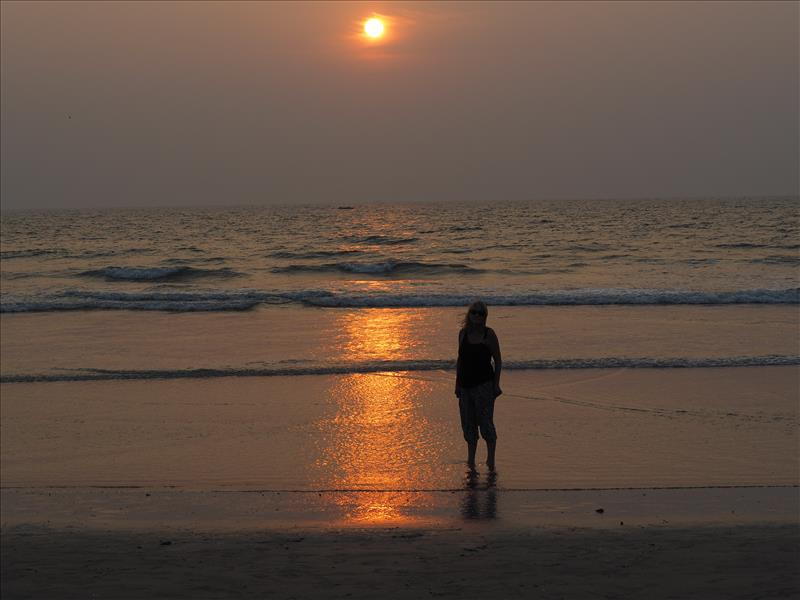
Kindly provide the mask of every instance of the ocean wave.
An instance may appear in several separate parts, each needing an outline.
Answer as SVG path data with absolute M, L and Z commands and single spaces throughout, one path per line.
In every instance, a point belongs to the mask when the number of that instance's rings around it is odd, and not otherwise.
M 721 292 L 670 290 L 603 289 L 543 291 L 527 294 L 433 294 L 423 295 L 399 294 L 331 294 L 303 300 L 308 304 L 331 307 L 411 307 L 466 306 L 476 297 L 483 299 L 487 304 L 497 306 L 568 306 L 591 305 L 701 305 L 754 304 L 800 304 L 800 288 L 776 290 L 745 290 Z
M 429 360 L 372 361 L 343 363 L 291 364 L 274 364 L 256 368 L 243 367 L 171 369 L 147 369 L 125 370 L 86 368 L 57 373 L 27 374 L 5 374 L 0 377 L 0 382 L 6 383 L 77 381 L 177 379 L 198 378 L 292 376 L 313 375 L 338 375 L 392 372 L 418 372 L 455 369 L 455 362 L 450 359 L 433 359 Z M 707 357 L 694 358 L 684 357 L 661 358 L 632 357 L 571 358 L 540 360 L 504 361 L 503 370 L 549 370 L 646 368 L 654 369 L 716 368 L 800 365 L 800 356 L 765 355 L 763 356 Z
M 451 249 L 446 249 L 440 250 L 440 253 L 445 254 L 466 254 L 475 252 L 475 250 L 470 248 L 453 248 Z
M 78 310 L 128 310 L 182 312 L 215 311 L 237 311 L 246 310 L 262 304 L 280 304 L 294 301 L 289 294 L 281 296 L 264 292 L 249 290 L 226 292 L 115 292 L 68 290 L 57 294 L 3 302 L 0 306 L 0 313 L 52 312 Z
M 241 273 L 228 268 L 212 269 L 203 269 L 187 266 L 165 267 L 119 267 L 111 266 L 102 269 L 85 271 L 80 273 L 81 276 L 100 278 L 123 281 L 157 281 L 193 279 L 207 277 L 218 277 L 227 278 L 241 276 Z
M 262 304 L 296 303 L 308 306 L 337 308 L 464 307 L 478 296 L 492 306 L 571 306 L 594 305 L 673 305 L 800 304 L 800 288 L 772 290 L 746 290 L 722 292 L 659 290 L 569 290 L 503 295 L 481 292 L 453 294 L 346 294 L 317 289 L 272 291 L 247 289 L 223 291 L 128 292 L 79 290 L 67 290 L 54 294 L 29 297 L 5 297 L 0 305 L 0 313 L 48 312 L 75 310 L 133 310 L 187 312 L 196 311 L 223 311 L 246 310 Z
M 156 250 L 149 248 L 126 248 L 122 249 L 101 250 L 64 253 L 63 258 L 72 259 L 80 259 L 103 258 L 122 256 L 134 254 L 155 254 Z
M 411 244 L 417 242 L 419 238 L 415 237 L 398 237 L 382 235 L 369 235 L 367 236 L 350 236 L 345 238 L 348 242 L 364 244 L 385 245 L 396 245 Z
M 727 243 L 715 244 L 714 247 L 728 249 L 763 249 L 768 248 L 784 250 L 795 250 L 800 249 L 800 244 L 791 243 L 789 244 L 768 244 L 744 242 L 738 243 Z
M 481 269 L 475 269 L 462 264 L 453 264 L 410 262 L 388 260 L 383 262 L 345 263 L 332 263 L 317 265 L 291 265 L 273 268 L 272 273 L 314 273 L 337 272 L 359 274 L 407 274 L 411 275 L 453 273 L 463 274 L 482 273 Z
M 568 246 L 564 249 L 571 251 L 584 252 L 599 252 L 611 249 L 608 245 L 597 243 L 593 243 L 589 244 L 576 244 Z
M 163 259 L 161 262 L 165 264 L 184 265 L 188 265 L 200 263 L 223 263 L 229 259 L 225 257 L 216 256 L 214 257 L 173 258 Z
M 800 256 L 774 255 L 764 257 L 751 259 L 748 262 L 756 264 L 800 264 Z
M 745 242 L 739 243 L 726 243 L 716 244 L 713 246 L 717 248 L 736 249 L 750 249 L 767 248 L 772 246 L 764 244 L 753 243 Z
M 315 251 L 301 252 L 279 251 L 266 255 L 273 258 L 288 259 L 314 259 L 327 258 L 352 255 L 363 254 L 362 250 L 348 249 L 349 250 Z
M 23 250 L 9 250 L 0 252 L 0 259 L 5 260 L 24 258 L 29 258 L 41 256 L 46 256 L 61 255 L 67 252 L 63 249 L 27 249 Z
M 450 227 L 445 231 L 456 232 L 483 231 L 483 226 L 477 225 L 472 225 L 468 226 L 454 226 Z
M 154 250 L 147 248 L 133 248 L 85 251 L 72 251 L 62 248 L 48 248 L 44 249 L 9 250 L 0 252 L 0 259 L 5 260 L 24 258 L 47 257 L 69 259 L 82 259 L 103 258 L 136 254 L 153 254 Z

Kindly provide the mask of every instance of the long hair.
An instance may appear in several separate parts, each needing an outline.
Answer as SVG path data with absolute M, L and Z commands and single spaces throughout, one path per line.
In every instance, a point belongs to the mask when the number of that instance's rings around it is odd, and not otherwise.
M 479 300 L 473 300 L 467 308 L 467 310 L 463 318 L 462 325 L 462 329 L 468 332 L 471 328 L 471 323 L 469 317 L 470 311 L 474 309 L 481 310 L 486 313 L 488 318 L 488 307 L 483 301 Z

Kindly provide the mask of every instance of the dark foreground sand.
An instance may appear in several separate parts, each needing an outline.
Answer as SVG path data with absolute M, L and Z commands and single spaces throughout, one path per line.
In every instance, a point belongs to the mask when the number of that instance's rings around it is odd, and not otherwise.
M 741 525 L 685 528 L 651 527 L 620 529 L 534 529 L 494 530 L 481 527 L 409 529 L 402 528 L 279 530 L 239 533 L 170 533 L 51 529 L 27 526 L 6 527 L 2 540 L 2 598 L 268 598 L 658 598 L 739 599 L 797 598 L 800 593 L 798 526 L 794 525 Z
M 800 597 L 800 526 L 797 521 L 798 487 L 606 490 L 519 491 L 483 487 L 428 494 L 337 492 L 314 493 L 207 491 L 148 488 L 105 489 L 79 488 L 2 489 L 2 599 L 21 598 L 143 598 L 609 598 L 784 599 Z

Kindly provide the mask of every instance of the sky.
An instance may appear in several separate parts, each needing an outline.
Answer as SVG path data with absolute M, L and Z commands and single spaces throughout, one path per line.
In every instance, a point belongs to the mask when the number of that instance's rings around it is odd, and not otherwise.
M 0 6 L 0 120 L 2 209 L 47 208 L 454 201 L 487 202 L 577 198 L 727 197 L 798 194 L 798 118 L 800 5 L 795 2 L 620 2 L 405 3 L 383 2 L 3 2 Z M 363 34 L 363 22 L 374 15 L 385 21 L 385 36 L 373 41 Z

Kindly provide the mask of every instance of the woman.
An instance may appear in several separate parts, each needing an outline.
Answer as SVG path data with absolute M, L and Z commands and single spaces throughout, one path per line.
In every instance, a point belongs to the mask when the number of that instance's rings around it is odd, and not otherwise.
M 487 444 L 487 465 L 492 472 L 495 468 L 496 432 L 493 420 L 494 401 L 502 392 L 499 385 L 502 363 L 498 338 L 491 328 L 485 327 L 488 311 L 486 304 L 481 301 L 473 301 L 469 307 L 459 334 L 459 342 L 455 393 L 458 398 L 463 434 L 468 446 L 468 464 L 471 470 L 475 468 L 475 456 L 478 438 L 478 431 Z

